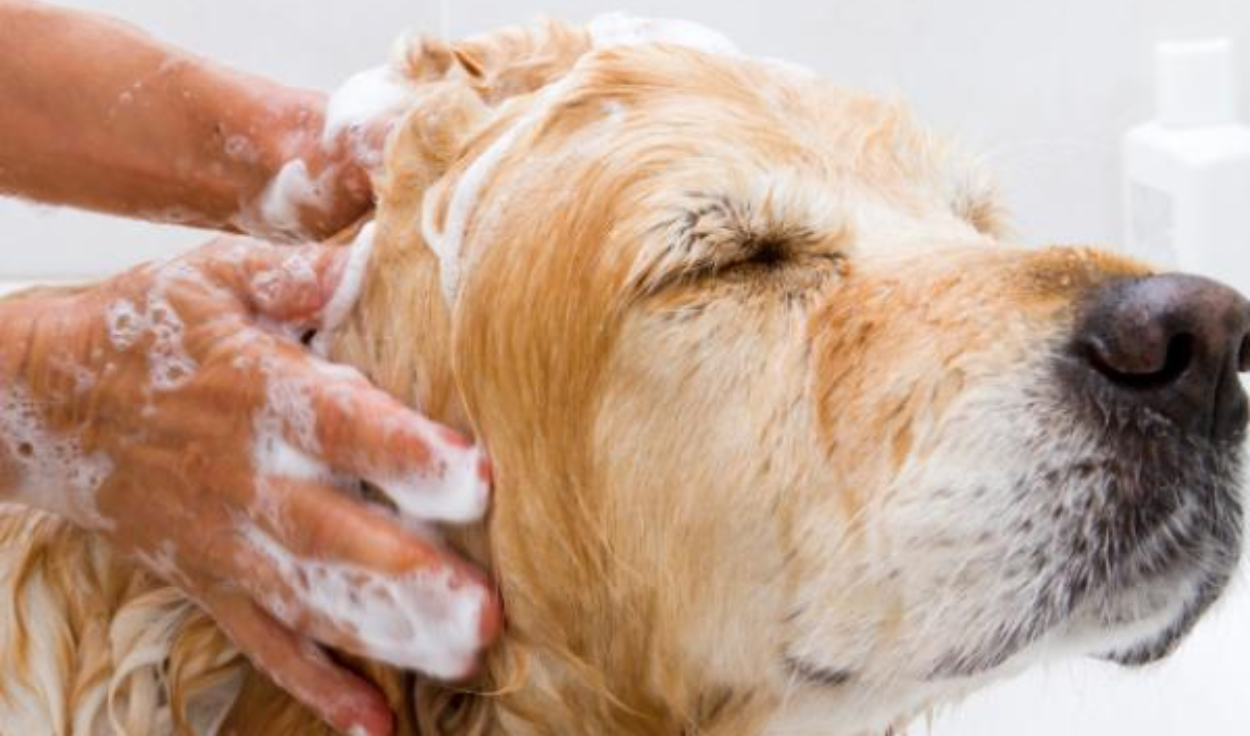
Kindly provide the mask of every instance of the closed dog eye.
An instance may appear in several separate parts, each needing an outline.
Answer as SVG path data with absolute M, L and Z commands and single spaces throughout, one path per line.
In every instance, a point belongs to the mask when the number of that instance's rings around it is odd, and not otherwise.
M 711 195 L 695 192 L 647 234 L 654 244 L 644 249 L 634 276 L 634 287 L 644 296 L 680 287 L 722 285 L 787 286 L 789 291 L 809 288 L 823 282 L 831 275 L 845 273 L 845 228 L 809 224 L 801 208 L 797 217 L 770 193 L 762 202 L 723 194 Z

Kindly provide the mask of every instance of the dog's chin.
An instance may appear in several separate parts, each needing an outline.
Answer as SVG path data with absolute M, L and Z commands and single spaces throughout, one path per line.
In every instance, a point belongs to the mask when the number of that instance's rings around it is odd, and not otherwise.
M 976 677 L 1040 662 L 1074 656 L 1090 656 L 1128 666 L 1140 666 L 1159 661 L 1171 654 L 1225 590 L 1239 562 L 1241 543 L 1242 491 L 1229 470 L 1240 465 L 1239 453 L 1230 453 L 1229 462 L 1194 486 L 1205 489 L 1201 501 L 1190 496 L 1148 528 L 1125 523 L 1110 528 L 1121 533 L 1087 541 L 1079 550 L 1071 547 L 1060 570 L 1029 610 L 1021 611 L 999 630 L 1004 634 L 972 650 L 953 650 L 930 674 L 928 680 Z M 1193 480 L 1181 471 L 1160 475 Z M 1121 537 L 1133 538 L 1138 544 L 1125 545 Z M 1137 521 L 1131 510 L 1127 519 Z M 1117 510 L 1112 518 L 1123 518 Z
M 1161 660 L 1170 654 L 1193 627 L 1197 620 L 1218 594 L 1205 592 L 1209 586 L 1195 573 L 1190 575 L 1177 574 L 1148 583 L 1096 602 L 1092 600 L 1076 614 L 1066 630 L 1077 653 L 1128 666 L 1140 666 Z
M 1174 570 L 1166 575 L 1112 592 L 1088 595 L 1067 617 L 1058 620 L 1052 615 L 1039 614 L 1038 619 L 1025 628 L 1037 632 L 1036 638 L 1027 641 L 1016 640 L 1014 647 L 1001 642 L 987 652 L 960 654 L 961 667 L 941 666 L 926 679 L 933 681 L 981 677 L 1002 671 L 1018 671 L 1030 665 L 1074 657 L 1088 656 L 1130 667 L 1143 666 L 1163 659 L 1173 652 L 1224 589 L 1229 574 L 1200 573 L 1195 565 L 1185 570 Z
M 1118 575 L 1112 574 L 1101 589 L 1092 590 L 1072 611 L 1066 622 L 1060 625 L 1050 639 L 1058 645 L 1052 649 L 1066 655 L 1088 656 L 1130 667 L 1139 667 L 1160 661 L 1172 654 L 1224 591 L 1237 567 L 1239 544 L 1212 534 L 1196 543 L 1196 552 L 1164 564 L 1143 552 L 1123 560 Z
M 1189 626 L 1182 625 L 1182 619 L 1177 619 L 1160 633 L 1150 638 L 1132 645 L 1126 649 L 1110 651 L 1094 656 L 1126 667 L 1140 667 L 1160 661 L 1171 654 L 1189 631 Z
M 1244 431 L 1224 439 L 1195 435 L 1122 395 L 1087 372 L 1074 371 L 1069 361 L 1059 361 L 1059 374 L 1069 402 L 1060 412 L 1088 438 L 1085 462 L 1100 471 L 1076 487 L 1075 497 L 1097 499 L 1090 509 L 1096 522 L 1090 534 L 1089 516 L 1067 519 L 1067 525 L 1080 531 L 1081 543 L 1065 550 L 1066 568 L 1054 581 L 1066 605 L 1051 606 L 1049 621 L 1058 624 L 1051 639 L 1065 642 L 1064 653 L 1086 655 L 1132 667 L 1154 663 L 1170 655 L 1224 591 L 1238 565 L 1242 547 L 1245 491 L 1243 487 Z
M 1206 565 L 1204 570 L 1194 569 L 1162 578 L 1138 590 L 1124 592 L 1100 613 L 1098 624 L 1105 628 L 1106 642 L 1093 653 L 1095 657 L 1129 667 L 1139 667 L 1160 661 L 1171 654 L 1223 592 L 1231 576 L 1234 565 L 1216 566 Z
M 1174 517 L 1162 525 L 1171 533 L 1145 535 L 1149 537 L 1168 537 L 1171 544 L 1146 545 L 1125 556 L 1073 612 L 1073 621 L 1080 620 L 1089 629 L 1102 632 L 1101 644 L 1085 652 L 1095 657 L 1133 668 L 1160 661 L 1173 652 L 1225 590 L 1237 567 L 1241 548 L 1242 489 L 1228 469 L 1240 465 L 1240 451 L 1228 453 L 1231 463 L 1223 465 L 1225 471 L 1207 479 L 1207 496 L 1197 503 L 1190 497 Z M 1186 514 L 1185 504 L 1200 511 Z

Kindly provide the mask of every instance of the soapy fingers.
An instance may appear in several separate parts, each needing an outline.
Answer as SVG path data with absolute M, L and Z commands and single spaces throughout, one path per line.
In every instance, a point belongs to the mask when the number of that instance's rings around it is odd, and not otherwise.
M 346 271 L 355 251 L 350 247 L 309 244 L 294 246 L 279 246 L 244 236 L 219 237 L 206 247 L 195 261 L 198 269 L 209 272 L 203 275 L 238 296 L 249 311 L 257 316 L 283 323 L 289 327 L 310 329 L 319 327 L 326 308 L 343 289 Z
M 489 493 L 489 468 L 482 450 L 454 432 L 416 415 L 390 396 L 370 386 L 360 373 L 301 356 L 280 358 L 280 370 L 270 370 L 269 388 L 270 408 L 281 417 L 285 438 L 302 452 L 316 454 L 335 469 L 372 482 L 406 516 L 427 521 L 468 522 L 481 518 L 486 510 Z M 368 422 L 357 421 L 359 417 L 370 417 Z
M 324 335 L 345 318 L 359 293 L 372 239 L 367 227 L 350 247 L 311 246 L 283 249 L 233 237 L 167 263 L 141 268 L 91 289 L 0 304 L 0 396 L 15 406 L 0 427 L 0 496 L 56 511 L 105 535 L 169 582 L 207 604 L 235 641 L 293 694 L 339 727 L 346 723 L 321 695 L 336 687 L 355 692 L 361 688 L 329 658 L 301 657 L 303 638 L 443 678 L 463 677 L 500 629 L 499 600 L 483 575 L 439 546 L 430 522 L 474 522 L 486 512 L 490 472 L 480 449 L 377 390 L 357 370 L 332 365 L 307 350 L 300 341 L 311 330 Z M 365 501 L 358 489 L 367 481 L 399 511 Z
M 492 640 L 499 629 L 498 602 L 483 574 L 440 551 L 434 544 L 417 540 L 383 515 L 342 503 L 341 493 L 305 482 L 278 480 L 265 493 L 284 496 L 281 500 L 267 502 L 285 510 L 242 527 L 233 551 L 234 565 L 252 572 L 239 583 L 259 605 L 281 622 L 335 648 L 402 667 L 412 667 L 415 661 L 425 673 L 444 679 L 459 679 L 471 672 L 483 642 Z
M 283 248 L 248 240 L 246 259 L 232 275 L 238 279 L 237 289 L 250 297 L 251 305 L 260 316 L 301 326 L 312 327 L 317 325 L 327 305 L 338 291 L 351 252 L 349 248 L 308 245 Z
M 391 736 L 394 717 L 381 693 L 366 681 L 337 665 L 313 642 L 294 633 L 259 608 L 245 596 L 229 590 L 207 594 L 202 603 L 231 639 L 246 652 L 253 663 L 284 689 L 316 712 L 321 719 L 342 733 L 375 736 Z
M 360 500 L 346 490 L 315 481 L 279 476 L 261 478 L 256 522 L 264 532 L 274 537 L 294 555 L 312 560 L 338 561 L 370 568 L 382 574 L 402 574 L 413 570 L 450 565 L 449 556 L 438 547 L 434 540 L 408 530 L 385 510 Z

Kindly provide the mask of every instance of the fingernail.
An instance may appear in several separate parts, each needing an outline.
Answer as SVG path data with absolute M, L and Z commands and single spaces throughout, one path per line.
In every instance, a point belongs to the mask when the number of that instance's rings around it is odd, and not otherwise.
M 470 447 L 471 443 L 469 439 L 460 433 L 441 425 L 438 429 L 443 439 L 449 444 L 457 447 L 464 448 Z
M 418 519 L 462 524 L 479 521 L 487 512 L 490 500 L 490 466 L 479 446 L 452 447 L 444 443 L 433 448 L 430 467 L 417 469 L 399 476 L 371 478 L 396 505 L 402 515 Z
M 493 475 L 492 466 L 487 456 L 483 455 L 479 460 L 478 469 L 478 475 L 483 484 L 490 486 L 493 480 Z
M 503 629 L 504 617 L 502 599 L 497 587 L 491 578 L 480 568 L 457 559 L 453 564 L 451 583 L 453 589 L 464 587 L 474 587 L 479 589 L 483 596 L 478 618 L 478 632 L 480 644 L 483 648 L 489 645 L 497 639 Z
M 385 705 L 379 706 L 371 706 L 359 714 L 352 714 L 344 731 L 347 736 L 390 736 L 395 730 L 395 715 L 391 714 L 390 707 Z
M 497 589 L 491 583 L 485 582 L 487 595 L 484 601 L 479 624 L 479 634 L 484 647 L 494 642 L 502 633 L 504 618 L 502 600 Z

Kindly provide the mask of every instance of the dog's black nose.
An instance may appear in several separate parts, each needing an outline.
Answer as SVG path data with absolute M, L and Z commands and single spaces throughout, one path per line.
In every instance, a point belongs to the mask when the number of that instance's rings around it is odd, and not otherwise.
M 1250 368 L 1250 303 L 1235 290 L 1206 278 L 1171 274 L 1109 282 L 1093 295 L 1077 333 L 1078 348 L 1090 365 L 1118 390 L 1147 405 L 1187 431 L 1224 442 L 1240 437 L 1247 423 L 1247 401 L 1237 374 Z

